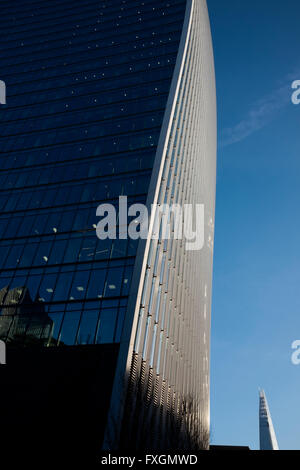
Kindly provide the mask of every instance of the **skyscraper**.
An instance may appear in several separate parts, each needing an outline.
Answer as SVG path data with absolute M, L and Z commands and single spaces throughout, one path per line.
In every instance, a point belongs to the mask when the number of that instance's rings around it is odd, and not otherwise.
M 181 422 L 193 439 L 207 443 L 209 428 L 209 363 L 210 309 L 214 220 L 216 133 L 214 67 L 208 15 L 205 0 L 70 0 L 3 2 L 1 8 L 2 21 L 0 78 L 6 84 L 6 104 L 0 107 L 1 131 L 0 300 L 1 304 L 0 331 L 9 348 L 6 377 L 0 377 L 8 400 L 18 379 L 19 405 L 8 412 L 6 421 L 11 422 L 12 413 L 26 421 L 26 410 L 34 389 L 35 414 L 30 410 L 30 419 L 43 422 L 45 410 L 51 408 L 51 423 L 47 426 L 49 434 L 60 436 L 57 423 L 62 421 L 71 433 L 75 423 L 88 430 L 95 426 L 97 431 L 85 431 L 87 442 L 113 449 L 128 436 L 134 437 L 135 448 L 172 445 L 167 439 L 173 422 Z M 97 207 L 104 202 L 118 207 L 119 196 L 127 196 L 128 204 L 163 205 L 204 204 L 204 247 L 196 251 L 186 250 L 186 239 L 162 239 L 150 230 L 146 239 L 121 238 L 101 240 L 96 237 Z M 9 364 L 23 371 L 17 380 Z M 143 434 L 142 429 L 148 423 L 153 433 Z M 77 429 L 72 438 L 79 439 Z M 118 230 L 122 229 L 119 217 Z
M 259 422 L 260 444 L 260 450 L 279 450 L 279 449 L 274 429 L 265 393 L 263 390 L 260 390 L 259 395 Z

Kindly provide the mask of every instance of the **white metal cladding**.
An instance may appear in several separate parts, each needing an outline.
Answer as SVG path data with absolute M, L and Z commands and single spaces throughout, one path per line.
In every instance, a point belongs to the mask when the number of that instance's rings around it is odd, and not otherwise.
M 201 251 L 186 251 L 186 240 L 171 240 L 153 239 L 151 229 L 148 240 L 140 242 L 124 331 L 120 347 L 120 355 L 112 398 L 110 418 L 121 412 L 116 410 L 124 392 L 122 378 L 135 374 L 135 379 L 141 376 L 146 388 L 152 388 L 156 403 L 176 410 L 177 404 L 186 397 L 192 397 L 194 408 L 194 421 L 203 435 L 209 433 L 209 354 L 211 295 L 214 225 L 216 162 L 216 109 L 213 55 L 208 14 L 205 0 L 188 0 L 184 28 L 165 117 L 148 196 L 148 208 L 152 203 L 165 204 L 205 204 L 205 243 Z

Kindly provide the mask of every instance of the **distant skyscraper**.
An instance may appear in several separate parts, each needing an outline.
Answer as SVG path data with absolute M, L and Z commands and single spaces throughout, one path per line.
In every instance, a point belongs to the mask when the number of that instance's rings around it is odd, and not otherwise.
M 260 450 L 279 450 L 277 441 L 272 421 L 264 390 L 260 390 L 259 395 L 259 421 L 260 443 Z
M 209 363 L 210 315 L 215 197 L 216 153 L 216 117 L 214 63 L 206 0 L 25 0 L 20 2 L 1 1 L 2 29 L 0 76 L 7 88 L 7 104 L 1 105 L 0 166 L 0 337 L 11 350 L 23 347 L 7 358 L 10 364 L 15 356 L 16 370 L 22 370 L 0 380 L 5 402 L 18 390 L 18 409 L 8 407 L 7 422 L 19 429 L 19 422 L 34 422 L 33 407 L 40 421 L 36 429 L 43 427 L 42 416 L 49 415 L 46 433 L 60 445 L 66 432 L 72 433 L 74 449 L 84 437 L 88 446 L 95 439 L 95 446 L 115 447 L 120 437 L 127 437 L 135 447 L 179 447 L 170 440 L 171 429 L 193 428 L 193 439 L 209 435 Z M 96 208 L 106 202 L 118 208 L 119 196 L 126 196 L 129 204 L 190 206 L 204 204 L 204 242 L 202 250 L 190 251 L 185 247 L 188 238 L 164 240 L 159 229 L 155 238 L 150 230 L 147 239 L 118 238 L 101 240 L 96 237 Z M 173 416 L 189 415 L 187 421 L 175 427 Z M 21 398 L 34 399 L 35 407 L 20 403 Z M 124 227 L 118 216 L 115 226 Z M 171 219 L 171 232 L 177 231 Z

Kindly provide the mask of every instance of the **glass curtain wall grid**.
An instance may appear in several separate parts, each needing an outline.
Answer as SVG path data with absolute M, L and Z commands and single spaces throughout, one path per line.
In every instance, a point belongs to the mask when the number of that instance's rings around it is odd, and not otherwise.
M 137 246 L 137 242 L 130 240 L 98 240 L 95 233 L 96 207 L 103 202 L 117 203 L 119 195 L 128 195 L 128 204 L 145 202 L 180 38 L 185 8 L 184 0 L 154 1 L 138 1 L 128 0 L 73 2 L 65 1 L 16 2 L 15 9 L 2 7 L 0 75 L 7 85 L 7 106 L 1 106 L 0 171 L 0 265 L 1 338 L 8 342 L 52 346 L 120 342 Z

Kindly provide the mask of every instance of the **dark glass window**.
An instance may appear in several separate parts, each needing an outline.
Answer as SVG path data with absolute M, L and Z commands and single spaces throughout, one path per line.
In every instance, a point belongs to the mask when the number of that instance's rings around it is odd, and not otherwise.
M 73 345 L 76 343 L 77 335 L 81 313 L 80 311 L 74 311 L 70 312 L 66 312 L 65 316 L 64 316 L 59 339 L 60 341 L 60 345 Z
M 50 302 L 52 298 L 55 288 L 57 278 L 57 274 L 49 274 L 45 275 L 39 289 L 39 300 L 45 302 Z
M 98 269 L 100 270 L 96 270 L 92 271 L 90 276 L 88 289 L 87 292 L 87 297 L 90 298 L 102 298 L 106 275 L 106 271 L 103 269 Z
M 80 324 L 78 335 L 77 344 L 94 344 L 96 332 L 97 332 L 97 328 L 99 315 L 99 310 L 88 310 L 83 312 L 81 319 Z
M 108 343 L 112 343 L 114 340 L 115 328 L 116 326 L 117 312 L 116 308 L 106 308 L 101 310 L 99 326 L 99 329 L 96 342 L 99 344 Z
M 65 300 L 65 301 L 69 299 L 69 293 L 72 281 L 73 275 L 73 273 L 61 273 L 58 277 L 56 286 L 53 298 L 54 301 L 61 301 Z
M 2 6 L 1 11 L 3 15 L 0 72 L 0 77 L 7 83 L 7 105 L 1 106 L 0 201 L 0 293 L 5 294 L 4 289 L 23 288 L 14 300 L 19 309 L 25 304 L 32 314 L 26 331 L 47 346 L 120 342 L 138 240 L 98 240 L 95 229 L 99 219 L 96 215 L 96 207 L 104 201 L 117 205 L 119 195 L 127 195 L 129 203 L 145 203 L 178 49 L 187 0 L 88 0 L 84 2 L 38 0 L 34 2 L 20 2 L 12 9 Z M 32 8 L 37 7 L 33 16 Z

